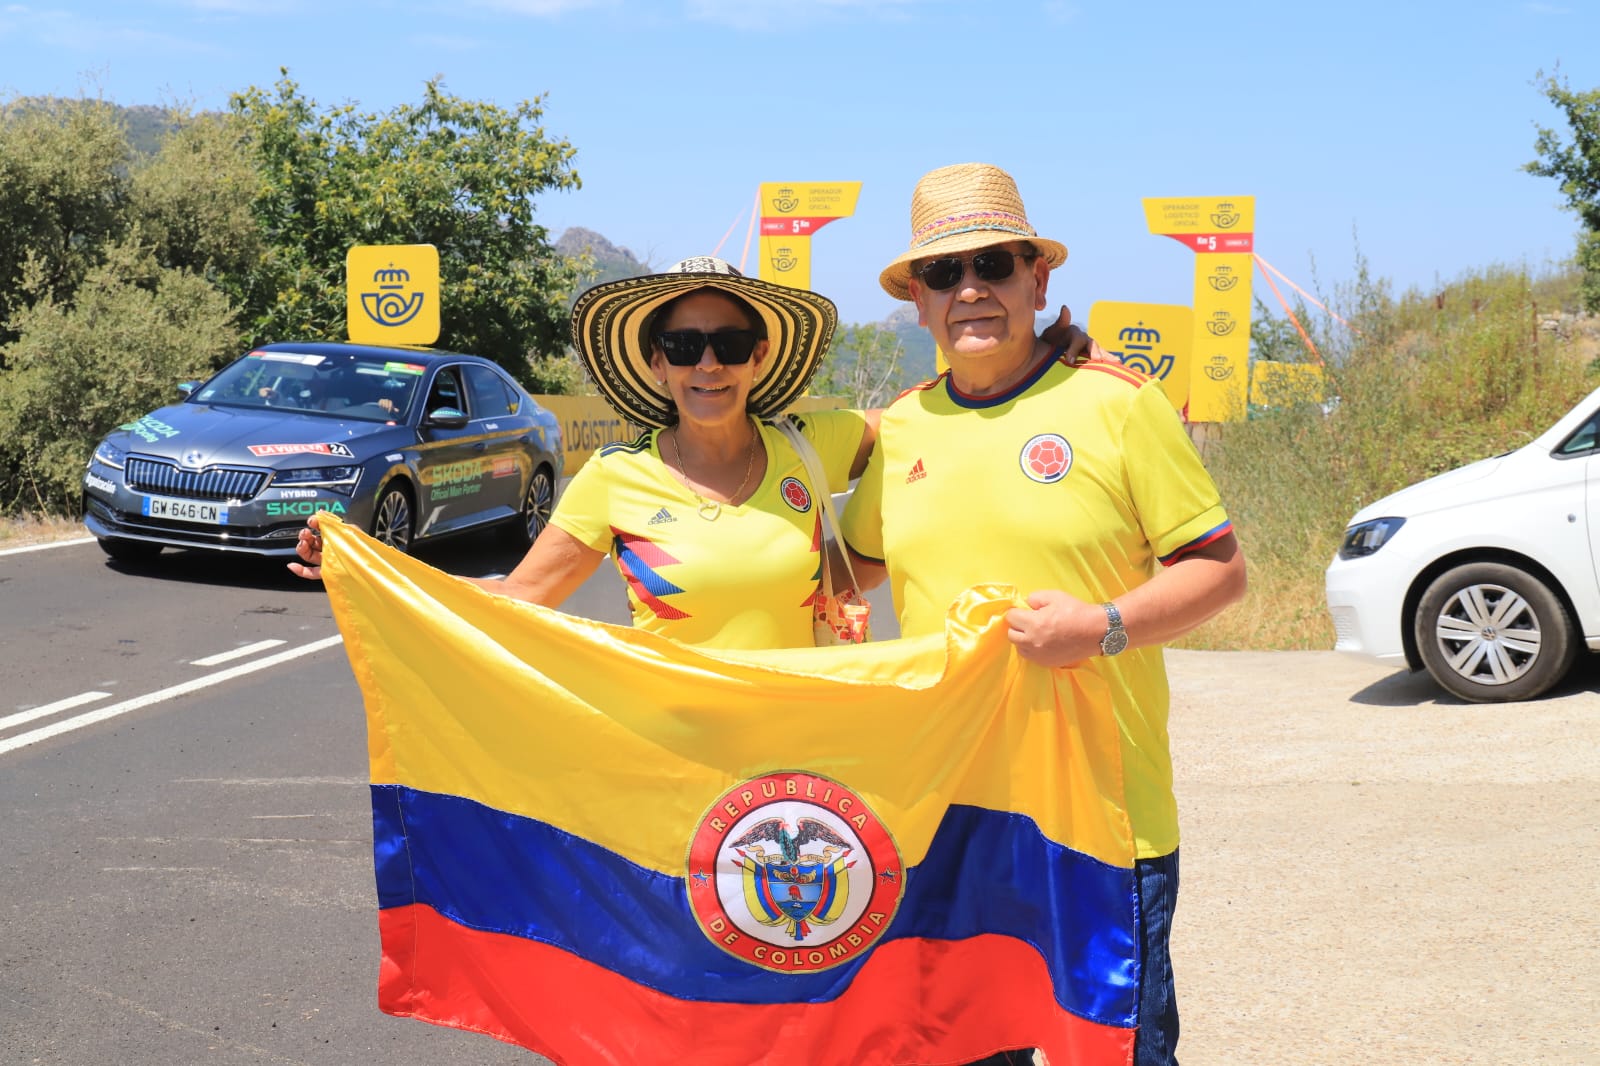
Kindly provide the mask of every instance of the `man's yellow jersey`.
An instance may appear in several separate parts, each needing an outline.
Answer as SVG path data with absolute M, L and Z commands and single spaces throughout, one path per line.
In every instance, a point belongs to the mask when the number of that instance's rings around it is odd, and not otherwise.
M 843 517 L 844 536 L 857 555 L 886 563 L 903 635 L 940 631 L 950 605 L 965 588 L 991 582 L 1013 584 L 1021 598 L 1041 589 L 1059 589 L 1088 602 L 1102 603 L 1149 579 L 1159 567 L 1231 530 L 1214 484 L 1158 382 L 1114 364 L 1091 364 L 1075 369 L 1053 356 L 1011 390 L 988 398 L 962 395 L 947 374 L 903 394 L 884 413 L 874 454 Z M 1105 676 L 1122 733 L 1125 783 L 1140 857 L 1166 855 L 1179 844 L 1167 731 L 1168 689 L 1160 648 L 1150 647 L 1090 659 L 1084 666 Z

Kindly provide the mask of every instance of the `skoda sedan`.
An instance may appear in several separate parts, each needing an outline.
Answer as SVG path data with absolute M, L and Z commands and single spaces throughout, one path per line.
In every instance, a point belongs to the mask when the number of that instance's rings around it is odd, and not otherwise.
M 252 350 L 205 382 L 180 385 L 183 401 L 152 412 L 111 432 L 95 449 L 83 479 L 83 521 L 108 555 L 121 561 L 150 558 L 167 546 L 290 557 L 308 515 L 330 511 L 403 552 L 420 541 L 492 525 L 500 526 L 517 545 L 529 545 L 548 521 L 564 459 L 559 423 L 493 361 L 466 354 L 333 343 L 274 343 Z
M 1600 650 L 1600 389 L 1594 391 L 1528 445 L 1415 484 L 1363 508 L 1352 517 L 1341 546 L 1326 572 L 1326 598 L 1337 633 L 1336 650 L 1384 663 L 1427 670 L 1443 688 L 1470 702 L 1530 700 L 1560 681 L 1583 649 Z

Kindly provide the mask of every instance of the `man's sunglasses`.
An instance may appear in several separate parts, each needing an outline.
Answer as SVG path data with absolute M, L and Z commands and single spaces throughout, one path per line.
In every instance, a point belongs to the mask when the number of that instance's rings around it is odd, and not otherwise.
M 1015 269 L 1015 260 L 1019 258 L 1028 263 L 1037 256 L 1035 252 L 1015 252 L 1003 249 L 988 249 L 976 253 L 969 258 L 952 256 L 933 259 L 916 268 L 915 272 L 925 286 L 934 291 L 948 290 L 959 284 L 964 277 L 966 266 L 969 261 L 977 278 L 985 282 L 998 282 L 1010 277 Z
M 680 330 L 664 331 L 657 336 L 656 342 L 669 364 L 678 367 L 690 367 L 699 363 L 708 342 L 718 362 L 724 365 L 742 365 L 749 361 L 760 338 L 755 331 L 747 329 L 726 329 L 708 333 L 698 330 Z

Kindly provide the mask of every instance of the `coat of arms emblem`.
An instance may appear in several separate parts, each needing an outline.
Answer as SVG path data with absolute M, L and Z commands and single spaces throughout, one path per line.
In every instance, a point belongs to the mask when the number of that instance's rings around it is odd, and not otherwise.
M 702 819 L 689 851 L 689 895 L 696 919 L 707 936 L 722 949 L 764 968 L 795 972 L 823 969 L 856 959 L 879 940 L 898 906 L 905 881 L 897 850 L 887 830 L 859 796 L 840 782 L 804 772 L 778 772 L 739 784 L 712 805 Z

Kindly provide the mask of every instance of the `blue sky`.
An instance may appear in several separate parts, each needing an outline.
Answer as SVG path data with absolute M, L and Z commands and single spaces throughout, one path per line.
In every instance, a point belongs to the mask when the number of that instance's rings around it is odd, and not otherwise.
M 1526 175 L 1537 125 L 1565 126 L 1533 83 L 1537 71 L 1558 69 L 1577 89 L 1600 87 L 1600 4 L 1584 0 L 1429 3 L 1072 3 L 1055 0 L 466 0 L 375 3 L 298 0 L 151 0 L 93 3 L 0 3 L 0 95 L 98 93 L 122 105 L 179 101 L 219 109 L 233 90 L 273 84 L 282 65 L 315 101 L 380 110 L 420 99 L 422 83 L 439 74 L 452 94 L 505 104 L 544 95 L 546 131 L 572 141 L 583 189 L 544 197 L 538 212 L 554 236 L 573 224 L 594 229 L 657 266 L 712 250 L 731 227 L 723 255 L 737 261 L 758 182 L 862 180 L 856 216 L 831 224 L 814 238 L 813 287 L 835 299 L 846 322 L 876 321 L 899 306 L 876 286 L 877 271 L 908 244 L 910 191 L 918 176 L 937 166 L 973 160 L 997 163 L 1016 175 L 1035 227 L 1071 249 L 1050 290 L 1085 317 L 1096 299 L 1189 303 L 1193 253 L 1145 230 L 1142 196 L 1256 196 L 1256 251 L 1302 285 L 1329 292 L 1352 276 L 1358 244 L 1374 275 L 1423 290 L 1490 263 L 1542 269 L 1570 255 L 1577 226 L 1553 180 Z

